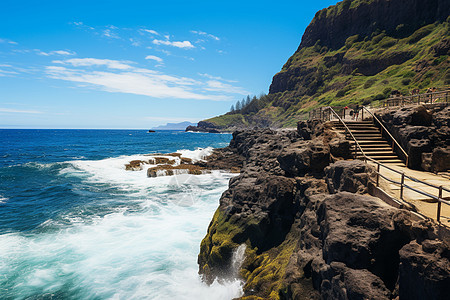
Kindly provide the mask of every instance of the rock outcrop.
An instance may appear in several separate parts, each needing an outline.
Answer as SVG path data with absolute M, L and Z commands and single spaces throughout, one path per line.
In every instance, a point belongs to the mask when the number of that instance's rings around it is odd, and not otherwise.
M 406 106 L 401 108 L 385 109 L 379 111 L 375 114 L 383 123 L 383 124 L 399 142 L 409 156 L 409 166 L 414 169 L 420 169 L 433 172 L 446 171 L 450 169 L 450 129 L 449 125 L 450 115 L 450 106 L 438 105 L 431 106 Z
M 433 23 L 437 21 L 445 21 L 448 16 L 448 12 L 450 8 L 449 2 L 445 0 L 380 0 L 364 1 L 360 0 L 354 1 L 348 0 L 344 0 L 331 9 L 325 9 L 317 12 L 314 19 L 307 28 L 303 36 L 299 48 L 314 46 L 318 42 L 321 46 L 325 46 L 332 49 L 338 49 L 344 45 L 347 37 L 356 35 L 367 37 L 377 30 L 380 32 L 385 31 L 388 35 L 392 35 L 397 37 L 403 37 L 409 35 L 422 26 Z M 398 30 L 399 24 L 403 24 L 402 30 Z
M 450 265 L 448 240 L 442 242 L 437 226 L 429 221 L 419 219 L 410 212 L 389 206 L 377 198 L 367 195 L 366 186 L 372 175 L 372 170 L 361 161 L 346 161 L 332 155 L 330 142 L 339 138 L 331 134 L 323 124 L 309 122 L 299 124 L 297 131 L 256 130 L 235 132 L 229 147 L 244 159 L 241 174 L 231 179 L 228 190 L 223 193 L 219 206 L 209 226 L 206 237 L 202 241 L 198 258 L 199 272 L 205 282 L 212 283 L 215 279 L 224 280 L 237 276 L 232 261 L 233 254 L 240 245 L 246 244 L 245 259 L 238 273 L 245 282 L 243 299 L 394 299 L 445 299 L 449 292 Z
M 215 133 L 220 133 L 218 126 L 213 123 L 209 122 L 201 121 L 199 122 L 198 122 L 197 126 L 193 126 L 191 125 L 186 127 L 185 131 L 188 132 L 188 131 L 195 132 Z

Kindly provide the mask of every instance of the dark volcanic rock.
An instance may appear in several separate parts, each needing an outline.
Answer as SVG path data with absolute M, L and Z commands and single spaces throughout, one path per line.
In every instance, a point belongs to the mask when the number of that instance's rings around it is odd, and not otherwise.
M 329 147 L 322 142 L 317 140 L 315 141 L 302 141 L 295 143 L 284 149 L 282 153 L 278 157 L 278 162 L 280 163 L 280 167 L 290 176 L 303 176 L 309 172 L 313 173 L 322 172 L 326 166 L 330 163 L 330 152 Z
M 328 166 L 325 170 L 326 175 L 326 180 L 328 187 L 329 193 L 336 193 L 340 191 L 344 191 L 361 194 L 367 193 L 367 188 L 370 177 L 374 175 L 374 170 L 364 162 L 360 160 L 354 160 L 352 161 L 339 161 Z
M 439 147 L 434 149 L 432 153 L 432 170 L 435 172 L 445 171 L 450 170 L 450 146 L 449 146 L 445 148 Z
M 449 265 L 450 254 L 448 246 L 441 241 L 437 240 L 426 240 L 421 245 L 414 241 L 404 246 L 400 251 L 399 286 L 399 293 L 400 299 L 447 299 L 450 294 L 450 263 Z
M 436 246 L 437 227 L 427 220 L 418 222 L 412 213 L 389 206 L 377 198 L 357 193 L 364 193 L 372 171 L 362 161 L 338 161 L 323 170 L 329 150 L 326 140 L 335 138 L 328 135 L 326 127 L 309 133 L 311 140 L 301 140 L 302 132 L 265 130 L 255 131 L 242 131 L 234 133 L 229 147 L 244 159 L 241 174 L 231 179 L 228 190 L 223 193 L 220 203 L 201 246 L 199 257 L 199 272 L 207 283 L 235 276 L 233 253 L 242 244 L 246 244 L 245 259 L 239 272 L 245 281 L 244 296 L 267 299 L 275 297 L 286 299 L 392 299 L 399 295 L 401 299 L 407 299 L 411 295 L 430 296 L 423 299 L 438 299 L 443 295 L 447 295 L 449 273 L 448 264 L 450 249 L 446 241 Z M 417 244 L 422 251 L 410 246 Z
M 450 130 L 449 126 L 450 114 L 450 106 L 435 105 L 427 109 L 423 106 L 417 106 L 413 105 L 400 108 L 382 110 L 376 113 L 377 116 L 405 150 L 409 156 L 409 167 L 415 169 L 423 169 L 434 172 L 445 171 L 450 169 L 448 161 L 448 148 L 450 145 Z M 398 152 L 399 156 L 403 154 Z
M 203 121 L 199 121 L 196 127 L 191 125 L 187 127 L 185 131 L 201 132 L 210 133 L 220 133 L 219 129 L 214 123 Z

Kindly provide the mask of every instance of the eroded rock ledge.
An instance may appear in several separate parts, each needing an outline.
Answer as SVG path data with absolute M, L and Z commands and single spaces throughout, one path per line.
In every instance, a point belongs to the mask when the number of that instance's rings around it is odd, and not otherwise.
M 299 123 L 297 131 L 252 130 L 235 132 L 228 148 L 244 158 L 241 174 L 231 179 L 228 190 L 223 193 L 220 204 L 209 226 L 207 234 L 201 244 L 198 260 L 199 272 L 207 283 L 230 279 L 235 273 L 232 264 L 233 253 L 239 245 L 246 244 L 245 258 L 239 273 L 245 282 L 243 299 L 395 299 L 445 299 L 450 293 L 450 254 L 448 242 L 442 235 L 437 226 L 430 221 L 419 219 L 409 212 L 391 207 L 380 200 L 366 194 L 366 185 L 373 171 L 360 161 L 345 161 L 341 159 L 349 155 L 349 146 L 343 137 L 337 135 L 318 122 Z

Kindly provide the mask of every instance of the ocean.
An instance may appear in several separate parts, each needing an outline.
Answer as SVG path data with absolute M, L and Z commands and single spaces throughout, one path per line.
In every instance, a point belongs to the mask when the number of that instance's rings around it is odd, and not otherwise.
M 17 130 L 0 130 L 0 299 L 230 299 L 242 295 L 242 282 L 237 280 L 205 286 L 198 274 L 197 257 L 200 245 L 223 191 L 227 189 L 229 179 L 234 175 L 217 171 L 202 175 L 183 175 L 148 178 L 145 171 L 126 171 L 124 165 L 132 160 L 144 158 L 143 154 L 181 152 L 184 156 L 199 159 L 212 152 L 212 148 L 227 146 L 231 138 L 230 134 L 208 134 L 177 131 L 160 131 L 148 134 L 145 130 Z

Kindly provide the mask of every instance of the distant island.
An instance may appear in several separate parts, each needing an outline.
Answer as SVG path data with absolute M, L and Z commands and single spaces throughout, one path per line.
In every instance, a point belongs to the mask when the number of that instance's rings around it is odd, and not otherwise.
M 185 122 L 175 123 L 169 123 L 155 127 L 151 128 L 151 130 L 185 130 L 186 127 L 190 126 L 194 126 L 197 124 L 187 121 L 183 121 Z

